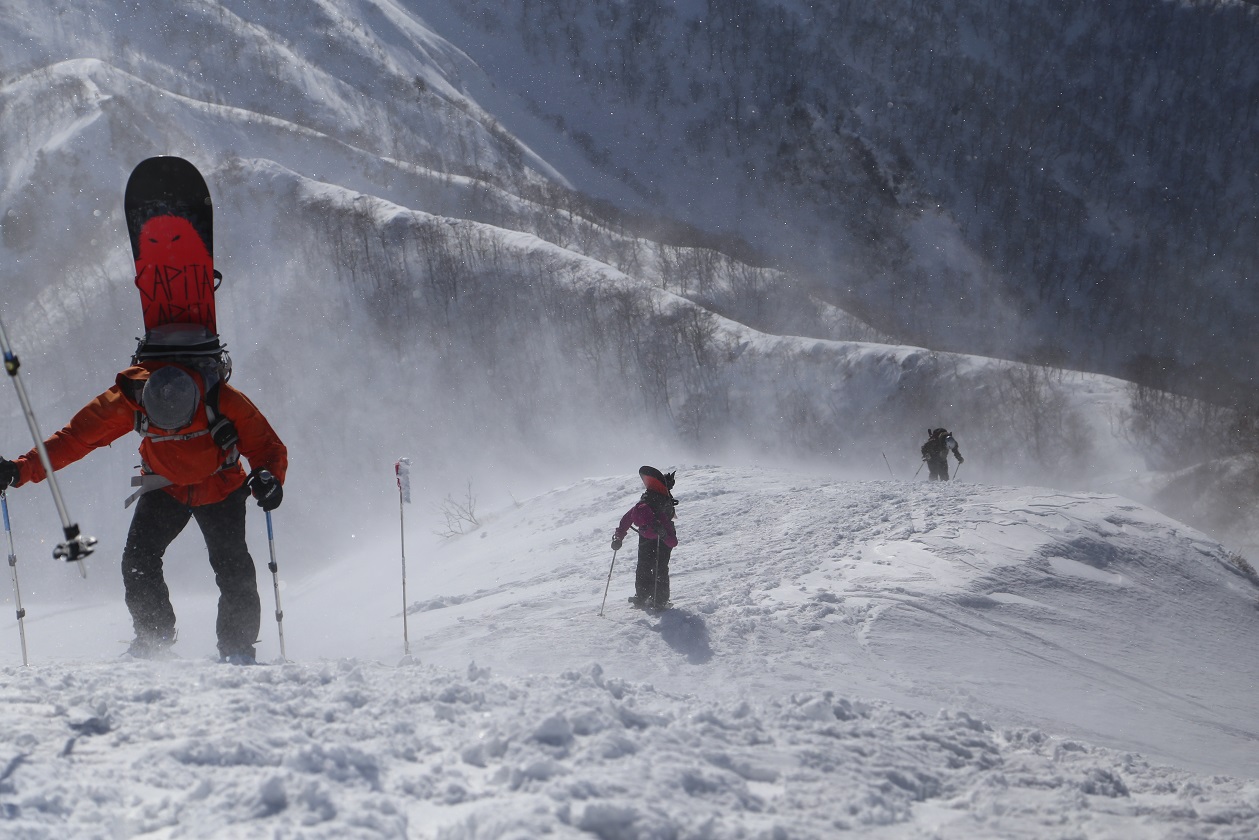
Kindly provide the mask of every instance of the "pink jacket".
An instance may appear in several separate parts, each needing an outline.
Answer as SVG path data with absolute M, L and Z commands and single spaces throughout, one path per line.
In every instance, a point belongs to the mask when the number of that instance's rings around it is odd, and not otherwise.
M 672 519 L 672 504 L 663 518 L 657 516 L 655 510 L 645 501 L 640 501 L 623 516 L 615 532 L 616 539 L 623 539 L 633 524 L 638 530 L 640 537 L 649 540 L 660 538 L 665 545 L 673 549 L 678 544 Z

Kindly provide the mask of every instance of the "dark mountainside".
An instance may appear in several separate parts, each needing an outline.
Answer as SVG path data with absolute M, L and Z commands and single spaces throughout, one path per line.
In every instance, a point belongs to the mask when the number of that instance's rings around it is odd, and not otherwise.
M 564 129 L 604 171 L 614 172 L 643 204 L 700 226 L 744 237 L 772 263 L 808 278 L 823 295 L 904 342 L 1104 372 L 1230 404 L 1259 402 L 1253 325 L 1259 312 L 1250 286 L 1259 272 L 1259 171 L 1253 138 L 1259 134 L 1259 67 L 1250 59 L 1259 37 L 1259 9 L 1238 2 L 913 0 L 808 2 L 617 0 L 468 0 L 454 12 L 471 28 L 459 44 L 500 83 L 530 99 L 536 115 Z M 535 61 L 531 67 L 507 66 L 519 49 L 494 49 L 503 39 L 518 41 Z M 673 177 L 681 160 L 693 178 Z

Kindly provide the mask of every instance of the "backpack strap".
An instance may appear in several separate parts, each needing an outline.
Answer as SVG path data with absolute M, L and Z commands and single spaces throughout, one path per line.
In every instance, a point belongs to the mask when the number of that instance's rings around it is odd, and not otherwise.
M 219 411 L 219 399 L 222 380 L 211 385 L 204 398 L 208 424 L 208 432 L 219 447 L 229 454 L 230 463 L 235 464 L 239 459 L 237 444 L 239 440 L 238 432 L 233 422 Z
M 163 476 L 148 472 L 143 472 L 142 474 L 131 478 L 131 486 L 139 488 L 125 499 L 124 508 L 130 507 L 138 498 L 148 492 L 172 485 L 171 481 Z

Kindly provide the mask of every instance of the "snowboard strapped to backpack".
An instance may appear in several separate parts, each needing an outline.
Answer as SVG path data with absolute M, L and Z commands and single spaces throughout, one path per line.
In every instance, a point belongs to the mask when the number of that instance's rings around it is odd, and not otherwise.
M 221 469 L 233 467 L 239 462 L 237 429 L 219 410 L 220 387 L 231 375 L 231 358 L 218 336 L 214 295 L 223 277 L 213 264 L 213 208 L 207 184 L 194 165 L 179 157 L 162 156 L 145 159 L 133 170 L 125 189 L 124 208 L 135 267 L 135 284 L 140 293 L 145 331 L 132 357 L 132 365 L 156 361 L 166 363 L 128 395 L 141 406 L 148 392 L 151 405 L 135 413 L 135 430 L 152 441 L 179 441 L 208 434 L 228 456 Z M 171 483 L 144 467 L 144 473 L 131 481 L 139 490 L 126 501 L 128 505 L 143 493 Z M 201 406 L 205 410 L 208 428 L 183 433 Z
M 218 334 L 214 296 L 222 275 L 214 268 L 213 243 L 213 210 L 210 194 L 204 178 L 190 162 L 174 156 L 160 156 L 144 160 L 134 169 L 127 183 L 124 198 L 124 210 L 135 267 L 135 284 L 140 294 L 146 332 L 168 324 L 200 324 L 213 336 Z

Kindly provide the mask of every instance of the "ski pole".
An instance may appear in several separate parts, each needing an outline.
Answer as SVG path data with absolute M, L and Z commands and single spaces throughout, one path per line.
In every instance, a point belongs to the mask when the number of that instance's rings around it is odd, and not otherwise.
M 615 564 L 617 550 L 613 548 L 612 561 L 609 570 L 605 591 L 598 616 L 603 616 L 606 601 L 610 587 L 610 582 L 612 578 L 613 569 Z
M 25 610 L 22 606 L 19 583 L 16 566 L 17 560 L 12 532 L 10 525 L 9 512 L 7 502 L 7 495 L 4 491 L 0 491 L 0 505 L 3 509 L 3 517 L 5 530 L 8 536 L 9 548 L 8 562 L 10 566 L 15 597 L 16 613 L 20 635 L 22 652 L 23 666 L 28 666 L 27 646 L 24 625 Z
M 961 465 L 965 462 L 959 462 L 953 473 L 953 479 L 956 480 L 957 473 L 960 472 Z
M 402 588 L 402 599 L 403 607 L 402 612 L 404 635 L 404 655 L 410 655 L 408 619 L 407 582 L 405 548 L 405 535 L 403 499 L 400 493 L 399 509 L 400 513 L 400 536 L 401 558 Z
M 656 608 L 660 609 L 658 596 L 659 590 L 660 566 L 661 537 L 658 533 L 656 543 L 655 565 L 653 587 L 653 603 Z
M 914 476 L 915 480 L 917 476 L 921 471 L 922 467 L 925 465 L 926 461 L 925 458 L 920 465 L 917 471 L 915 472 Z
M 14 383 L 40 462 L 45 470 L 46 476 L 63 529 L 65 540 L 55 548 L 52 556 L 78 563 L 81 577 L 86 578 L 86 569 L 81 559 L 91 554 L 97 542 L 95 538 L 82 535 L 78 525 L 71 521 L 65 505 L 30 402 L 19 374 L 20 361 L 12 350 L 2 321 L 0 321 L 0 350 L 3 354 L 5 368 Z
M 406 567 L 405 544 L 404 504 L 411 501 L 410 496 L 409 468 L 412 460 L 403 456 L 395 465 L 395 471 L 399 492 L 400 536 L 402 584 L 402 598 L 403 606 L 402 613 L 404 636 L 404 655 L 409 656 L 410 652 L 408 620 L 407 580 Z
M 283 628 L 282 622 L 283 616 L 278 580 L 278 572 L 271 512 L 266 510 L 266 518 L 270 557 L 268 568 L 272 574 L 274 595 L 276 607 L 275 614 L 278 629 L 281 659 L 287 661 Z
M 890 466 L 890 462 L 888 462 L 887 458 L 885 453 L 881 452 L 881 454 L 889 470 L 889 472 L 892 478 L 895 479 L 895 475 Z

